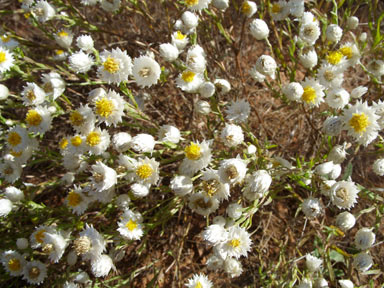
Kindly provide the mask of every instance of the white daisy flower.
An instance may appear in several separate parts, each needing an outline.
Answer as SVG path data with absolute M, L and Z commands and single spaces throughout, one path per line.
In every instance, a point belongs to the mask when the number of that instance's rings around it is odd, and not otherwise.
M 221 161 L 219 166 L 218 173 L 220 178 L 220 182 L 224 183 L 235 184 L 239 183 L 243 181 L 245 177 L 247 169 L 246 167 L 247 165 L 244 160 L 241 159 L 239 155 L 238 154 L 237 158 L 226 159 Z
M 277 67 L 276 61 L 270 56 L 268 55 L 263 55 L 261 56 L 260 56 L 256 62 L 256 63 L 255 67 L 257 71 L 265 76 L 269 76 L 273 79 L 275 78 L 275 74 Z
M 0 217 L 4 217 L 8 215 L 12 210 L 13 208 L 13 204 L 11 200 L 5 198 L 1 198 L 3 199 L 0 199 Z
M 14 62 L 13 53 L 9 51 L 9 50 L 5 48 L 0 46 L 0 73 L 3 73 L 9 71 L 14 64 Z
M 348 64 L 349 66 L 353 66 L 360 62 L 360 57 L 361 57 L 359 49 L 355 43 L 351 42 L 347 42 L 347 43 L 342 44 L 339 49 L 339 53 L 340 52 L 347 58 Z
M 251 110 L 250 105 L 247 100 L 243 99 L 236 101 L 232 101 L 231 105 L 229 105 L 225 111 L 227 114 L 226 119 L 235 123 L 238 123 L 245 122 L 248 118 Z
M 38 21 L 43 23 L 53 18 L 56 14 L 55 7 L 53 6 L 49 3 L 47 1 L 41 0 L 42 1 L 37 1 L 35 5 L 33 6 L 31 10 L 32 14 L 36 17 Z
M 131 148 L 135 151 L 139 153 L 145 153 L 149 152 L 152 153 L 154 149 L 155 144 L 156 144 L 153 136 L 149 134 L 142 133 L 133 137 L 131 141 Z
M 342 36 L 343 32 L 343 31 L 338 25 L 334 24 L 331 24 L 327 27 L 326 32 L 326 37 L 328 41 L 335 42 L 335 43 L 339 42 Z
M 90 201 L 89 197 L 84 194 L 79 186 L 74 186 L 74 189 L 70 190 L 64 201 L 68 207 L 72 210 L 72 212 L 78 215 L 82 215 L 88 207 L 88 205 Z
M 119 228 L 117 229 L 121 235 L 129 240 L 140 240 L 140 239 L 143 235 L 143 223 L 142 225 L 143 220 L 142 215 L 138 212 L 134 212 L 128 209 L 126 210 L 125 210 L 123 215 L 120 217 L 120 221 L 118 223 Z
M 379 120 L 379 116 L 375 114 L 375 109 L 368 106 L 367 102 L 363 102 L 357 101 L 354 105 L 350 106 L 346 109 L 343 112 L 344 129 L 348 131 L 348 135 L 349 135 L 356 139 L 357 142 L 365 146 L 375 140 L 378 135 L 378 131 L 381 129 L 377 122 Z
M 172 41 L 172 45 L 173 45 L 178 48 L 179 51 L 181 51 L 185 48 L 189 41 L 188 37 L 185 35 L 180 31 L 176 31 L 171 35 Z
M 23 104 L 27 106 L 38 105 L 42 104 L 45 100 L 46 94 L 44 90 L 34 83 L 28 82 L 26 86 L 23 87 L 23 91 L 21 93 L 23 101 Z
M 340 88 L 343 82 L 343 71 L 340 67 L 332 65 L 327 63 L 323 63 L 319 69 L 318 71 L 317 78 L 319 80 L 320 84 L 327 88 Z
M 208 6 L 211 2 L 211 0 L 186 0 L 185 3 L 190 10 L 195 11 L 200 11 L 206 8 L 208 8 Z
M 74 248 L 77 254 L 77 255 L 81 255 L 84 260 L 94 259 L 101 256 L 106 249 L 106 243 L 104 239 L 95 228 L 91 225 L 86 224 L 86 229 L 79 233 L 79 237 L 74 240 Z
M 116 151 L 120 153 L 122 153 L 126 151 L 130 148 L 130 145 L 132 138 L 130 134 L 125 132 L 120 132 L 115 134 L 114 133 L 112 140 L 113 146 Z
M 202 237 L 209 245 L 214 246 L 226 241 L 228 237 L 228 233 L 226 229 L 222 226 L 217 224 L 212 224 L 205 228 L 203 232 L 202 233 Z
M 133 76 L 137 83 L 141 88 L 146 87 L 150 87 L 156 84 L 160 78 L 161 70 L 160 66 L 155 60 L 148 56 L 141 56 L 134 59 L 132 71 Z
M 289 100 L 294 101 L 299 101 L 301 98 L 304 92 L 304 90 L 300 83 L 296 82 L 292 82 L 287 84 L 282 87 L 282 92 Z
M 375 160 L 375 162 L 374 162 L 372 167 L 374 172 L 379 176 L 384 176 L 384 158 L 380 158 L 380 159 Z
M 310 197 L 306 199 L 305 199 L 302 204 L 302 210 L 305 215 L 308 219 L 312 219 L 317 217 L 318 216 L 323 212 L 323 208 L 319 199 L 311 197 Z
M 230 195 L 230 186 L 228 183 L 224 183 L 220 182 L 220 178 L 217 170 L 210 169 L 208 168 L 201 173 L 203 173 L 202 178 L 201 176 L 202 181 L 201 185 L 202 187 L 201 191 L 205 193 L 210 197 L 214 198 L 220 201 L 228 199 Z
M 208 277 L 203 274 L 194 274 L 192 278 L 188 279 L 188 283 L 186 284 L 187 288 L 212 288 L 213 286 L 212 282 L 208 279 Z M 194 0 L 190 0 L 192 1 Z
M 219 200 L 210 196 L 203 192 L 198 192 L 200 193 L 195 193 L 190 195 L 188 199 L 188 205 L 190 209 L 200 215 L 205 216 L 209 216 L 209 215 L 217 210 L 219 206 Z
M 257 11 L 257 4 L 253 1 L 244 1 L 241 6 L 240 9 L 241 13 L 247 17 L 247 18 L 251 18 Z
M 159 128 L 158 135 L 159 141 L 164 142 L 170 142 L 176 144 L 181 140 L 181 135 L 180 131 L 177 127 L 170 125 L 163 125 Z
M 95 107 L 94 111 L 99 120 L 103 122 L 108 126 L 112 125 L 116 126 L 118 123 L 122 122 L 122 117 L 124 114 L 124 108 L 126 103 L 123 99 L 120 94 L 110 89 L 105 95 L 91 98 Z
M 302 95 L 301 99 L 304 103 L 305 104 L 310 106 L 311 107 L 317 107 L 321 104 L 320 103 L 324 102 L 324 88 L 318 81 L 311 78 L 307 78 L 300 84 L 302 84 L 304 91 L 303 95 Z
M 244 135 L 241 127 L 237 125 L 233 124 L 230 124 L 226 123 L 226 127 L 222 130 L 221 134 L 221 138 L 223 141 L 225 145 L 232 147 L 236 146 L 240 144 L 244 141 Z
M 317 40 L 320 36 L 321 32 L 320 29 L 319 24 L 316 20 L 316 22 L 309 22 L 305 24 L 303 23 L 300 28 L 299 33 L 300 40 L 301 40 L 310 46 L 313 46 Z
M 54 232 L 56 233 L 51 233 L 45 232 L 44 235 L 43 252 L 49 253 L 49 258 L 51 262 L 55 263 L 59 262 L 59 261 L 63 255 L 67 246 L 68 246 L 68 237 L 63 237 L 62 233 Z M 68 236 L 70 235 L 66 235 L 64 236 Z
M 245 198 L 250 201 L 254 201 L 255 200 L 261 198 L 267 193 L 272 182 L 272 178 L 266 170 L 258 170 L 249 175 L 245 178 L 245 184 L 243 193 Z
M 185 176 L 181 175 L 177 175 L 179 176 L 176 176 L 171 180 L 170 185 L 171 190 L 177 195 L 180 196 L 184 196 L 192 192 L 193 190 L 193 183 L 190 177 Z
M 47 275 L 47 269 L 46 265 L 39 261 L 35 260 L 36 261 L 27 262 L 25 266 L 24 265 L 23 275 L 23 279 L 27 281 L 30 284 L 35 284 L 39 285 L 43 282 Z
M 78 134 L 73 136 L 68 139 L 68 143 L 65 149 L 65 152 L 67 152 L 71 154 L 83 154 L 87 149 L 85 142 L 85 136 L 83 136 Z
M 62 29 L 56 34 L 54 34 L 54 37 L 58 45 L 65 49 L 69 49 L 71 46 L 74 34 L 69 30 L 67 29 Z
M 215 79 L 214 82 L 213 82 L 216 88 L 217 92 L 218 92 L 224 95 L 225 94 L 227 94 L 231 89 L 231 84 L 225 79 Z
M 103 153 L 108 147 L 110 143 L 110 137 L 107 131 L 108 130 L 102 130 L 98 127 L 93 130 L 87 134 L 86 139 L 86 144 L 90 154 L 99 155 Z
M 205 53 L 201 46 L 197 45 L 194 45 L 189 49 L 187 53 L 186 64 L 188 68 L 192 71 L 196 73 L 203 73 L 206 68 L 206 64 Z
M 328 89 L 327 95 L 325 101 L 329 106 L 335 109 L 342 109 L 349 103 L 350 97 L 349 93 L 344 89 L 342 88 L 333 88 L 329 90 Z
M 132 74 L 132 61 L 125 51 L 120 50 L 120 48 L 116 48 L 109 51 L 104 50 L 100 55 L 100 57 L 102 64 L 98 69 L 98 74 L 101 79 L 109 83 L 113 83 L 118 84 L 124 81 L 128 81 L 128 77 Z
M 227 255 L 227 257 L 233 257 L 237 259 L 243 256 L 247 257 L 248 253 L 251 249 L 252 241 L 250 238 L 250 234 L 244 228 L 237 226 L 233 226 L 228 229 L 228 234 L 227 241 L 219 245 L 220 250 L 223 255 Z
M 42 87 L 47 96 L 51 97 L 54 100 L 58 98 L 65 90 L 66 83 L 65 82 L 58 73 L 54 72 L 51 72 L 46 74 L 42 74 L 41 79 L 43 83 Z
M 82 35 L 77 37 L 76 42 L 77 47 L 87 53 L 91 53 L 94 48 L 94 43 L 93 39 L 91 35 Z
M 307 254 L 305 258 L 306 258 L 306 266 L 311 273 L 313 273 L 321 269 L 322 264 L 323 260 L 314 256 L 310 255 L 312 254 Z
M 204 81 L 203 75 L 199 73 L 197 73 L 187 69 L 188 70 L 186 70 L 180 74 L 176 80 L 176 85 L 183 91 L 192 93 L 197 91 L 199 87 Z
M 370 248 L 375 242 L 375 234 L 372 232 L 373 228 L 361 228 L 356 232 L 354 242 L 357 249 L 361 250 L 365 250 Z
M 103 254 L 96 258 L 93 258 L 91 262 L 91 268 L 92 272 L 95 277 L 104 277 L 108 275 L 111 269 L 115 271 L 116 269 L 113 263 L 113 261 L 111 257 L 105 254 Z
M 210 146 L 211 142 L 205 140 L 199 144 L 198 140 L 196 143 L 192 142 L 184 149 L 185 157 L 180 165 L 179 169 L 182 175 L 191 176 L 200 170 L 206 168 L 209 164 L 212 158 Z
M 300 64 L 304 66 L 304 68 L 309 69 L 311 69 L 317 65 L 318 61 L 318 57 L 316 51 L 313 47 L 306 47 L 300 51 L 299 52 L 299 58 Z
M 77 52 L 72 54 L 69 58 L 69 67 L 76 73 L 85 73 L 89 71 L 93 65 L 94 63 L 94 58 L 90 55 L 85 53 L 81 50 Z
M 260 40 L 267 39 L 269 34 L 269 30 L 268 26 L 264 20 L 260 19 L 254 19 L 250 24 L 250 30 L 251 34 L 256 40 Z
M 2 253 L 1 258 L 2 259 L 0 259 L 6 271 L 12 276 L 21 276 L 23 272 L 24 267 L 26 263 L 26 262 L 22 255 L 20 255 L 17 251 L 11 250 L 7 250 Z
M 373 264 L 373 260 L 371 255 L 367 252 L 362 252 L 353 257 L 355 258 L 353 260 L 353 265 L 358 271 L 363 272 L 368 271 L 371 267 Z
M 290 12 L 290 8 L 288 4 L 285 0 L 282 0 L 275 2 L 272 4 L 271 11 L 271 16 L 274 21 L 279 21 L 283 20 L 288 17 L 288 16 Z
M 350 181 L 340 181 L 338 182 L 337 182 L 331 187 L 330 192 L 332 203 L 335 205 L 340 209 L 346 209 L 348 210 L 353 207 L 356 202 L 357 204 L 357 200 L 359 191 L 357 187 L 354 182 Z
M 100 161 L 97 161 L 96 164 L 92 165 L 92 171 L 93 175 L 91 179 L 92 187 L 93 185 L 92 189 L 97 192 L 101 192 L 105 190 L 107 190 L 113 187 L 117 182 L 117 174 L 115 170 L 107 166 Z
M 92 110 L 88 105 L 88 104 L 85 105 L 81 104 L 79 108 L 75 110 L 74 110 L 70 113 L 69 120 L 72 126 L 78 133 L 82 133 L 86 135 L 94 129 L 95 125 L 96 118 Z
M 29 131 L 36 133 L 40 133 L 42 134 L 50 130 L 51 126 L 52 119 L 51 114 L 48 108 L 43 106 L 36 106 L 35 108 L 31 109 L 29 109 L 26 115 L 25 121 L 27 124 Z
M 2 163 L 0 163 L 0 178 L 3 178 L 6 182 L 11 183 L 13 183 L 20 178 L 22 171 L 22 166 L 14 161 L 11 161 L 7 159 L 4 159 Z
M 159 51 L 162 58 L 166 61 L 172 62 L 176 60 L 178 57 L 180 52 L 179 51 L 177 47 L 170 43 L 164 43 L 159 46 Z
M 8 186 L 10 187 L 6 187 L 4 193 L 5 197 L 6 197 L 13 202 L 18 202 L 24 200 L 25 196 L 24 197 L 24 192 L 17 188 L 13 186 Z
M 55 233 L 55 229 L 51 226 L 42 225 L 38 226 L 32 234 L 31 233 L 30 240 L 31 248 L 35 249 L 40 247 L 43 245 L 45 237 L 45 233 Z

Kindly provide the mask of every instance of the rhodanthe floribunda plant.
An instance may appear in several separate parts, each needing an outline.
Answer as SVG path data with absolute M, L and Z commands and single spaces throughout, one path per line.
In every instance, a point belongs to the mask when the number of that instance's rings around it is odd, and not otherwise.
M 222 287 L 237 277 L 235 286 L 283 287 L 295 285 L 302 288 L 338 286 L 345 288 L 380 284 L 380 249 L 381 181 L 384 174 L 383 144 L 384 103 L 381 99 L 384 70 L 383 39 L 379 28 L 381 1 L 328 1 L 328 5 L 301 0 L 247 1 L 211 0 L 160 1 L 81 0 L 78 7 L 70 1 L 23 0 L 6 2 L 1 9 L 6 27 L 0 33 L 0 137 L 1 141 L 0 178 L 0 233 L 6 235 L 0 259 L 5 275 L 3 287 L 32 285 L 70 287 L 110 285 L 120 286 L 171 285 L 201 288 Z M 147 277 L 153 269 L 160 271 L 151 280 Z M 372 10 L 367 20 L 356 17 Z M 356 273 L 372 275 L 376 277 L 359 277 Z M 148 259 L 157 260 L 148 266 Z

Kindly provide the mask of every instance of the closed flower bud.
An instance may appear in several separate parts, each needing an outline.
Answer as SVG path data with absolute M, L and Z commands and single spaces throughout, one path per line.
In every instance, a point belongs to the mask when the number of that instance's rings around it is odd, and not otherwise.
M 351 91 L 351 97 L 355 99 L 358 99 L 362 97 L 368 90 L 368 88 L 364 86 L 359 86 L 355 88 Z
M 277 67 L 277 65 L 275 61 L 271 56 L 267 55 L 263 55 L 258 58 L 258 59 L 255 66 L 258 72 L 266 76 L 270 76 L 273 80 L 275 78 L 275 74 Z
M 350 213 L 346 211 L 347 212 L 343 212 L 337 215 L 336 220 L 336 226 L 341 229 L 341 230 L 346 231 L 354 227 L 355 223 L 356 223 L 356 219 L 353 214 Z
M 370 269 L 370 268 L 373 264 L 373 261 L 372 256 L 365 252 L 361 252 L 355 256 L 353 261 L 353 265 L 358 271 L 363 272 L 364 272 Z
M 178 58 L 179 52 L 178 48 L 172 44 L 170 43 L 165 43 L 160 45 L 160 49 L 159 49 L 161 57 L 165 60 L 170 62 L 174 61 Z
M 350 29 L 356 29 L 358 27 L 359 23 L 359 19 L 355 16 L 350 16 L 347 20 L 347 27 Z
M 373 168 L 374 173 L 375 173 L 380 176 L 384 176 L 384 158 L 380 158 L 382 159 L 377 159 L 374 163 L 372 168 Z
M 193 13 L 189 11 L 185 11 L 181 17 L 182 20 L 185 28 L 188 30 L 192 29 L 197 27 L 198 23 L 199 17 Z
M 28 239 L 24 238 L 18 238 L 16 242 L 17 248 L 21 250 L 27 249 L 29 245 Z
M 229 0 L 213 0 L 212 3 L 212 5 L 218 9 L 223 11 L 226 10 L 229 6 Z
M 356 233 L 355 238 L 355 245 L 357 249 L 361 250 L 365 250 L 369 248 L 374 244 L 375 240 L 375 235 L 372 231 L 372 228 L 362 228 Z
M 262 40 L 268 38 L 269 33 L 269 29 L 268 26 L 264 20 L 260 19 L 254 19 L 250 24 L 250 31 L 252 36 L 257 40 Z
M 226 210 L 227 213 L 229 217 L 235 220 L 241 217 L 242 213 L 242 206 L 240 204 L 236 203 L 232 203 L 230 204 L 229 204 Z
M 342 36 L 343 31 L 339 26 L 335 24 L 332 24 L 328 26 L 326 32 L 326 37 L 328 41 L 335 42 L 339 42 Z
M 211 111 L 210 104 L 206 101 L 200 100 L 196 102 L 194 106 L 196 112 L 203 115 L 208 115 Z
M 307 254 L 306 257 L 306 266 L 311 273 L 315 272 L 321 269 L 322 261 L 323 263 L 322 259 L 316 257 L 311 255 L 312 254 Z
M 7 87 L 5 85 L 1 84 L 0 85 L 0 101 L 3 100 L 7 99 L 9 95 L 9 91 Z
M 302 204 L 302 210 L 305 215 L 308 219 L 312 219 L 316 217 L 322 213 L 323 209 L 319 199 L 311 197 L 306 199 L 305 199 Z
M 345 149 L 346 147 L 346 145 L 337 145 L 335 146 L 334 146 L 328 155 L 328 160 L 333 161 L 333 163 L 338 164 L 340 164 L 346 159 L 347 153 Z
M 299 101 L 301 98 L 304 92 L 304 90 L 301 84 L 297 82 L 291 82 L 291 83 L 284 85 L 282 89 L 282 92 L 289 100 L 294 101 Z
M 201 97 L 206 98 L 208 98 L 214 95 L 216 89 L 214 84 L 211 82 L 205 82 L 201 84 L 198 90 L 199 93 Z
M 318 57 L 316 52 L 315 49 L 311 48 L 306 48 L 300 53 L 299 54 L 299 58 L 300 64 L 304 66 L 304 68 L 311 69 L 318 64 Z
M 359 41 L 364 42 L 367 40 L 367 34 L 368 33 L 364 32 L 360 34 Z
M 344 280 L 340 280 L 338 281 L 341 287 L 342 288 L 354 288 L 354 286 L 353 282 L 349 280 L 343 279 Z
M 330 161 L 317 165 L 314 171 L 317 175 L 324 176 L 326 176 L 331 173 L 334 167 L 334 165 L 332 161 Z
M 329 136 L 336 136 L 340 134 L 342 130 L 344 124 L 342 119 L 339 117 L 335 116 L 331 116 L 326 119 L 323 124 L 323 128 L 322 129 L 325 134 Z

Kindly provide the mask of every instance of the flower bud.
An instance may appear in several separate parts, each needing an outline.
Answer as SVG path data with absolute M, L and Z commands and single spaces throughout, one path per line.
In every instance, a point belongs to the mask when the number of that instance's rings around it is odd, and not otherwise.
M 353 214 L 352 214 L 348 212 L 343 212 L 339 214 L 338 215 L 336 218 L 336 226 L 340 228 L 341 230 L 346 231 L 350 229 L 355 226 L 356 220 L 356 219 Z
M 268 26 L 264 20 L 260 19 L 254 19 L 250 24 L 250 31 L 252 36 L 257 40 L 262 40 L 268 38 L 269 33 L 269 29 Z

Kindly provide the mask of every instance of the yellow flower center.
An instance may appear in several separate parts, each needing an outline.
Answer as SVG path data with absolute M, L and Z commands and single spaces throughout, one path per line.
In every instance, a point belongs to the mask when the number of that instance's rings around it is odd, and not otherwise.
M 16 146 L 21 143 L 21 139 L 22 139 L 20 135 L 16 132 L 11 132 L 10 134 L 9 132 L 8 138 L 7 140 L 10 145 L 15 146 Z
M 367 116 L 363 113 L 359 114 L 358 113 L 354 113 L 352 117 L 349 121 L 349 125 L 358 133 L 361 133 L 366 131 L 366 129 L 370 123 Z
M 130 231 L 132 231 L 137 228 L 138 224 L 134 221 L 133 221 L 130 219 L 126 224 L 127 229 Z
M 65 31 L 62 31 L 58 33 L 58 36 L 61 37 L 66 37 L 70 35 Z
M 27 20 L 31 15 L 31 13 L 27 12 L 28 13 L 24 13 L 23 15 Z
M 55 54 L 57 55 L 61 55 L 65 52 L 62 50 L 55 50 Z
M 38 267 L 33 267 L 29 270 L 29 274 L 28 272 L 30 278 L 33 279 L 39 278 L 38 277 L 40 274 L 40 269 L 39 271 Z
M 233 239 L 229 241 L 229 245 L 233 247 L 234 248 L 238 247 L 240 244 L 240 240 L 238 239 Z
M 183 34 L 179 31 L 177 31 L 175 39 L 176 37 L 177 40 L 181 40 L 185 39 L 186 35 Z
M 202 283 L 201 285 L 200 281 L 198 281 L 195 286 L 194 288 L 203 288 Z
M 86 139 L 86 143 L 90 146 L 94 146 L 98 145 L 101 141 L 101 139 L 100 134 L 96 131 L 94 131 L 89 133 Z
M 82 201 L 82 197 L 77 193 L 73 191 L 72 191 L 68 194 L 67 198 L 69 206 L 74 207 L 78 206 Z
M 196 74 L 194 72 L 190 71 L 184 71 L 182 74 L 182 78 L 185 82 L 190 83 L 193 81 Z
M 45 237 L 44 233 L 47 231 L 44 229 L 43 229 L 39 231 L 35 234 L 35 238 L 38 243 L 43 243 L 43 241 Z
M 203 183 L 203 188 L 205 192 L 206 192 L 208 196 L 213 197 L 216 193 L 218 189 L 218 182 L 215 180 L 213 180 L 209 182 L 205 181 Z
M 353 52 L 351 47 L 345 46 L 339 49 L 339 51 L 345 56 L 349 59 L 351 59 L 353 55 Z
M 186 5 L 189 6 L 193 6 L 198 4 L 199 2 L 199 0 L 185 0 Z
M 105 70 L 112 74 L 116 73 L 119 69 L 119 63 L 116 59 L 109 56 L 108 56 L 106 61 L 103 64 Z
M 70 121 L 73 126 L 79 126 L 83 124 L 84 120 L 83 116 L 77 111 L 73 111 L 70 116 Z
M 2 63 L 6 61 L 6 53 L 2 51 L 0 51 L 0 63 Z
M 244 14 L 249 14 L 251 11 L 251 7 L 246 0 L 245 3 L 244 1 L 241 7 L 241 12 Z
M 196 160 L 200 159 L 201 155 L 201 150 L 200 146 L 192 142 L 191 143 L 190 145 L 186 147 L 184 151 L 187 158 L 191 160 Z
M 11 40 L 11 36 L 9 35 L 7 36 L 1 36 L 1 39 L 3 43 L 6 43 L 10 41 Z
M 96 102 L 95 107 L 96 105 L 96 113 L 101 116 L 106 118 L 110 116 L 115 108 L 113 102 L 105 97 L 103 97 L 103 98 L 97 101 Z
M 280 5 L 278 3 L 274 3 L 276 4 L 273 4 L 272 9 L 272 13 L 276 14 L 281 12 L 281 10 L 282 10 Z
M 152 167 L 148 164 L 142 164 L 144 165 L 140 165 L 136 170 L 136 174 L 142 179 L 146 179 L 152 175 L 153 171 Z
M 42 118 L 40 114 L 35 110 L 29 110 L 26 116 L 26 122 L 27 122 L 29 126 L 39 126 L 42 121 Z
M 341 52 L 337 51 L 332 51 L 334 52 L 330 52 L 326 57 L 326 58 L 328 62 L 329 63 L 333 65 L 337 65 L 342 59 L 344 56 Z
M 71 138 L 71 144 L 76 147 L 80 146 L 82 144 L 82 140 L 80 136 L 75 136 Z
M 17 152 L 11 149 L 10 152 L 11 155 L 15 157 L 20 157 L 23 153 L 23 151 Z
M 309 86 L 304 88 L 304 92 L 302 96 L 302 100 L 306 102 L 307 103 L 314 103 L 316 98 L 316 93 L 315 89 Z
M 68 142 L 67 138 L 63 138 L 59 143 L 59 147 L 62 149 L 65 149 L 67 147 L 68 143 Z
M 20 260 L 16 258 L 13 258 L 8 261 L 8 266 L 9 270 L 14 271 L 19 271 L 21 269 L 21 265 Z
M 27 90 L 26 96 L 32 103 L 36 98 L 36 96 L 33 90 L 29 90 L 28 92 Z

